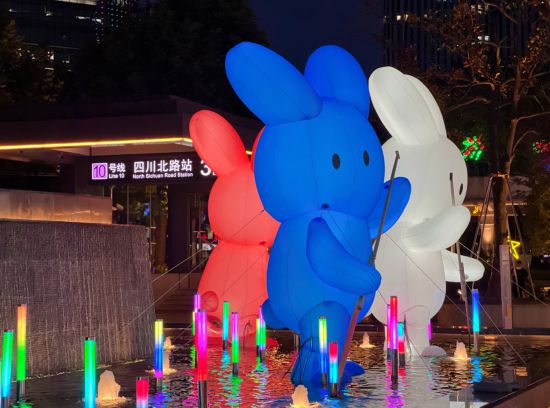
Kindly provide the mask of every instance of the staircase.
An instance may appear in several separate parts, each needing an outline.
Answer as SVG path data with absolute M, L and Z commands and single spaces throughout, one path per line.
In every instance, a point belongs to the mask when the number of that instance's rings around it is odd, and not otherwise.
M 192 317 L 193 306 L 193 299 L 196 289 L 176 288 L 156 305 L 156 317 L 164 320 L 165 327 L 184 327 L 190 325 Z

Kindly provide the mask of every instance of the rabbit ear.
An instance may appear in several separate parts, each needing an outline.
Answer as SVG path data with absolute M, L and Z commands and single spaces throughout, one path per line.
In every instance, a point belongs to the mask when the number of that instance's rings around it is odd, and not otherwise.
M 206 110 L 201 110 L 194 114 L 191 119 L 189 125 L 189 130 L 195 149 L 203 161 L 218 175 L 224 175 L 230 173 L 237 167 L 249 161 L 244 146 L 236 130 L 221 116 L 214 112 Z
M 440 129 L 441 125 L 432 113 L 439 109 L 433 98 L 429 99 L 418 89 L 416 83 L 408 79 L 404 74 L 392 67 L 385 67 L 375 70 L 369 79 L 369 88 L 374 108 L 386 128 L 393 137 L 401 143 L 408 145 L 430 144 L 447 135 L 441 134 Z M 427 89 L 423 92 L 430 93 Z
M 281 56 L 263 46 L 248 42 L 244 42 L 235 46 L 228 52 L 225 63 L 227 76 L 233 88 L 245 105 L 267 125 L 274 125 L 302 120 L 318 116 L 322 105 L 320 98 L 298 70 Z
M 434 97 L 428 88 L 418 79 L 412 76 L 405 75 L 407 79 L 413 83 L 417 89 L 424 99 L 426 104 L 429 109 L 440 136 L 446 138 L 447 134 L 445 126 L 443 117 L 440 109 Z
M 369 91 L 366 78 L 360 65 L 352 55 L 342 48 L 334 45 L 330 45 L 321 47 L 312 53 L 307 62 L 305 70 L 305 77 L 315 90 L 320 96 L 337 99 L 351 104 L 366 116 L 368 116 L 370 105 Z

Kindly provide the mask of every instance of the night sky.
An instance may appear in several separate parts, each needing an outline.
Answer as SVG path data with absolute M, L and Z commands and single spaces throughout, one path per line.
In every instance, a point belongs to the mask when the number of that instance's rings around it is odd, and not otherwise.
M 259 20 L 260 24 L 267 33 L 271 48 L 278 52 L 302 70 L 309 54 L 320 46 L 327 44 L 333 44 L 341 46 L 353 54 L 359 61 L 368 75 L 375 68 L 382 64 L 382 46 L 380 42 L 380 37 L 382 33 L 382 1 L 370 1 L 367 7 L 365 0 L 249 0 Z
M 310 53 L 322 45 L 333 44 L 341 46 L 353 54 L 359 61 L 368 75 L 376 68 L 382 64 L 382 52 L 383 48 L 381 44 L 382 28 L 383 0 L 248 0 L 258 18 L 260 25 L 267 33 L 270 43 L 270 47 L 292 62 L 302 71 Z M 144 4 L 147 0 L 137 0 Z M 148 0 L 152 4 L 155 0 Z

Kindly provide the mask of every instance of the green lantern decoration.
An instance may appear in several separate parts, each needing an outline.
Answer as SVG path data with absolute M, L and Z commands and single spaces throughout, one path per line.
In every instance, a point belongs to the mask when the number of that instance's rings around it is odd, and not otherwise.
M 479 161 L 485 149 L 485 145 L 482 143 L 480 138 L 476 136 L 471 136 L 473 137 L 468 137 L 462 141 L 462 147 L 461 151 L 463 158 L 467 161 Z

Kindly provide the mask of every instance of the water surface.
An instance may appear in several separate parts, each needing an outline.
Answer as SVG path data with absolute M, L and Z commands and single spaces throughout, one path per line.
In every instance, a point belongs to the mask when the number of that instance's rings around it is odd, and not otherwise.
M 382 334 L 371 333 L 371 341 L 376 347 L 369 349 L 359 348 L 360 333 L 351 350 L 351 358 L 360 363 L 367 370 L 364 375 L 357 377 L 343 390 L 341 400 L 332 400 L 313 390 L 321 399 L 321 406 L 332 407 L 477 407 L 500 396 L 494 394 L 478 395 L 472 393 L 472 383 L 488 376 L 496 376 L 519 381 L 525 385 L 550 374 L 550 336 L 534 336 L 482 337 L 480 356 L 474 357 L 468 362 L 458 362 L 449 358 L 409 359 L 405 368 L 400 369 L 398 386 L 393 386 L 390 377 L 390 369 L 385 360 Z M 279 341 L 280 346 L 268 349 L 265 364 L 260 364 L 256 359 L 254 347 L 242 349 L 238 378 L 232 377 L 230 356 L 222 351 L 220 346 L 214 344 L 209 349 L 209 370 L 208 395 L 210 407 L 289 407 L 293 388 L 288 377 L 296 352 L 292 350 L 292 339 L 288 332 L 269 333 Z M 167 330 L 166 334 L 171 336 L 176 346 L 171 355 L 171 365 L 177 372 L 165 378 L 162 390 L 157 392 L 151 385 L 150 407 L 197 407 L 197 399 L 193 351 L 187 331 Z M 36 407 L 52 408 L 81 407 L 83 372 L 75 372 L 27 381 L 27 395 Z M 125 402 L 115 405 L 121 407 L 134 407 L 135 377 L 146 375 L 150 365 L 148 360 L 110 366 L 122 388 L 121 394 L 129 399 Z M 458 335 L 435 335 L 432 343 L 442 347 L 452 356 Z M 101 404 L 97 406 L 116 406 L 112 404 Z

